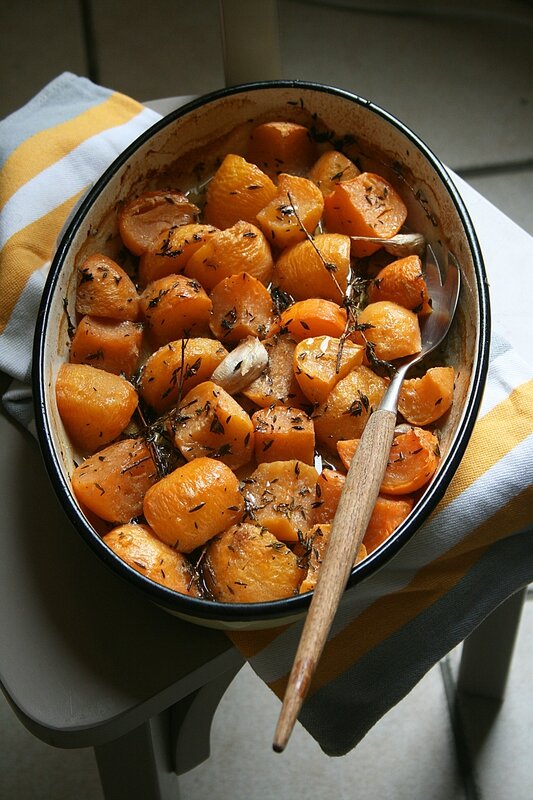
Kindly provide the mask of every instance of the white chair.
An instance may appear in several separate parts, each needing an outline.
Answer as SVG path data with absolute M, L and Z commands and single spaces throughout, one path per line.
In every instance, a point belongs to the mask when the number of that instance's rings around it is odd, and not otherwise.
M 223 633 L 190 625 L 160 610 L 115 577 L 101 564 L 72 530 L 52 492 L 34 439 L 0 414 L 0 472 L 3 506 L 0 548 L 0 683 L 14 711 L 27 729 L 46 743 L 62 748 L 94 747 L 106 800 L 141 797 L 145 800 L 167 800 L 177 797 L 177 776 L 208 758 L 210 723 L 223 693 L 244 662 Z M 275 2 L 271 0 L 221 0 L 226 85 L 281 76 Z M 502 699 L 524 595 L 520 593 L 498 608 L 465 643 L 459 679 L 459 689 Z M 152 105 L 166 112 L 175 100 Z M 250 30 L 261 30 L 261 39 L 250 40 Z

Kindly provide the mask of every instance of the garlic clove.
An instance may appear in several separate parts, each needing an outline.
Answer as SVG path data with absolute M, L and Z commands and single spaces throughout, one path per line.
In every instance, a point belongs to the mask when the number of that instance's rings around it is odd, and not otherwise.
M 423 252 L 426 244 L 424 236 L 418 233 L 411 233 L 409 234 L 397 234 L 389 239 L 385 239 L 377 237 L 355 236 L 350 236 L 351 240 L 368 242 L 377 244 L 383 247 L 389 253 L 400 257 L 415 254 L 420 256 Z
M 250 336 L 241 342 L 235 349 L 230 352 L 216 368 L 210 377 L 212 381 L 223 388 L 230 394 L 235 394 L 243 390 L 262 373 L 268 363 L 268 353 L 263 344 L 255 337 Z

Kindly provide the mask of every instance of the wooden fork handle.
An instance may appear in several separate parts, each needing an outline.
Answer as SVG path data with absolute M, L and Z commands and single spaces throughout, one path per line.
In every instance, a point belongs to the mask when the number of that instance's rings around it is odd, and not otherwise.
M 279 753 L 284 750 L 296 721 L 324 647 L 327 637 L 375 504 L 388 460 L 396 423 L 396 412 L 378 408 L 369 418 L 349 469 L 343 491 L 333 523 L 328 543 L 289 679 L 273 743 L 274 750 Z

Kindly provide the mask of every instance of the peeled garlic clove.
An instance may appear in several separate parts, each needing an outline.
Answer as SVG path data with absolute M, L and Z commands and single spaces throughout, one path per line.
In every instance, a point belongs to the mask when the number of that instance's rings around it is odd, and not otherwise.
M 255 337 L 250 336 L 238 345 L 234 350 L 230 352 L 216 368 L 210 377 L 212 381 L 223 388 L 230 394 L 235 394 L 245 388 L 262 373 L 268 363 L 268 353 L 263 344 Z
M 355 241 L 361 241 L 378 244 L 391 254 L 396 255 L 401 257 L 413 254 L 420 255 L 423 253 L 425 246 L 425 239 L 423 235 L 418 233 L 412 233 L 408 234 L 397 234 L 389 239 L 385 239 L 376 237 L 352 236 L 350 238 Z
M 391 254 L 395 255 L 404 256 L 413 254 L 420 255 L 423 253 L 425 246 L 425 239 L 422 234 L 415 233 L 411 234 L 398 234 L 387 241 L 384 245 L 384 249 Z

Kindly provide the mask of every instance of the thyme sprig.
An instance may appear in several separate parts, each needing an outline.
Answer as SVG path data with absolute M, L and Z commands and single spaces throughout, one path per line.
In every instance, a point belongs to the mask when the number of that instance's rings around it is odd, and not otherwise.
M 317 246 L 314 240 L 314 236 L 308 231 L 300 218 L 298 212 L 289 192 L 288 191 L 287 195 L 294 214 L 302 230 L 318 256 L 324 267 L 328 272 L 332 278 L 339 293 L 341 300 L 341 305 L 347 309 L 347 323 L 344 331 L 339 340 L 339 344 L 336 362 L 336 373 L 339 374 L 344 344 L 347 337 L 352 331 L 349 328 L 348 324 L 350 316 L 348 295 L 342 289 L 335 274 L 337 267 L 334 263 L 327 261 Z
M 358 313 L 361 309 L 369 280 L 356 275 L 349 281 L 347 293 L 343 291 L 335 274 L 337 268 L 335 264 L 327 261 L 315 243 L 313 235 L 307 230 L 300 217 L 289 191 L 287 194 L 289 203 L 301 229 L 310 243 L 333 280 L 341 298 L 340 305 L 347 311 L 347 318 L 345 328 L 339 339 L 336 361 L 336 373 L 338 374 L 340 370 L 344 345 L 347 338 L 356 331 L 360 332 L 364 342 L 365 352 L 370 363 L 376 368 L 385 370 L 389 376 L 395 371 L 395 367 L 389 362 L 378 358 L 375 353 L 375 346 L 365 335 L 364 331 L 372 326 L 365 324 L 359 324 L 358 319 Z
M 287 193 L 289 203 L 300 227 L 307 239 L 311 244 L 325 268 L 331 276 L 339 293 L 341 299 L 344 298 L 344 293 L 339 284 L 335 274 L 337 267 L 333 262 L 328 262 L 323 255 L 315 243 L 313 235 L 308 231 L 302 221 L 289 191 Z
M 136 409 L 141 426 L 139 436 L 143 438 L 149 449 L 156 468 L 158 479 L 160 479 L 175 469 L 177 465 L 183 461 L 183 456 L 174 442 L 174 435 L 178 426 L 190 418 L 184 413 L 185 409 L 179 407 L 182 399 L 184 383 L 186 379 L 195 374 L 199 367 L 199 359 L 191 365 L 185 365 L 185 357 L 186 349 L 189 339 L 183 339 L 181 343 L 181 352 L 180 365 L 172 374 L 172 388 L 177 385 L 177 399 L 174 407 L 151 422 L 147 420 L 140 406 Z M 134 385 L 138 386 L 143 371 L 134 379 Z

